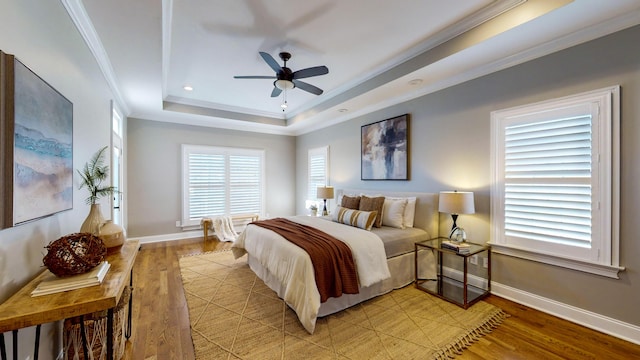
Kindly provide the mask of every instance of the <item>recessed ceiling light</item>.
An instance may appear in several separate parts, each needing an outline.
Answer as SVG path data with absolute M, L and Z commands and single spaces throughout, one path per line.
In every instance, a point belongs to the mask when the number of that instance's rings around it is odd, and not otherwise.
M 337 111 L 343 113 L 348 111 L 348 109 L 344 108 L 342 108 Z
M 183 89 L 186 91 L 193 91 L 193 87 L 189 85 L 185 85 L 184 87 L 183 85 Z
M 408 82 L 408 84 L 413 86 L 421 84 L 424 81 L 421 79 L 414 79 Z

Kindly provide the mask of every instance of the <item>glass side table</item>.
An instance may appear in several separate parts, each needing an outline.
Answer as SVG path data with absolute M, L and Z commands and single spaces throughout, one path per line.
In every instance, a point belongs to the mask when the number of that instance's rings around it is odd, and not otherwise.
M 490 293 L 491 271 L 491 251 L 490 246 L 465 242 L 469 251 L 463 253 L 443 246 L 443 242 L 453 241 L 447 238 L 436 238 L 415 243 L 414 255 L 415 263 L 415 286 L 419 289 L 451 302 L 466 309 Z M 419 278 L 420 255 L 425 250 L 430 250 L 436 252 L 437 267 L 436 277 L 432 279 Z

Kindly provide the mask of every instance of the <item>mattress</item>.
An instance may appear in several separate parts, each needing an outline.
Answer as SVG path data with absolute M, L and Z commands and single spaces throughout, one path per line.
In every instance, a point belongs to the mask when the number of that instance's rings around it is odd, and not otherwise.
M 386 254 L 387 259 L 414 251 L 414 243 L 420 241 L 427 240 L 430 238 L 428 233 L 425 230 L 417 228 L 407 228 L 403 229 L 391 227 L 383 226 L 380 228 L 372 228 L 371 232 L 378 236 L 382 240 Z

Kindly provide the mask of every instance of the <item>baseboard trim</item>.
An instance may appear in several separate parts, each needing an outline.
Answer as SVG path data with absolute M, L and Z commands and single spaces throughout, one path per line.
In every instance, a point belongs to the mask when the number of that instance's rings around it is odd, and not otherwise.
M 486 289 L 488 285 L 487 284 L 487 279 L 479 276 L 468 273 L 467 279 L 468 285 L 470 285 L 480 289 Z M 463 283 L 464 276 L 463 272 L 459 270 L 447 267 L 443 267 L 442 271 L 444 276 L 458 281 Z
M 141 244 L 168 241 L 187 239 L 195 238 L 199 237 L 203 237 L 202 230 L 196 230 L 192 231 L 186 231 L 178 233 L 167 234 L 147 236 L 141 237 L 129 238 L 129 240 L 138 240 Z
M 627 323 L 586 310 L 582 309 L 547 298 L 492 281 L 491 286 L 491 293 L 495 295 L 555 316 L 601 332 L 636 344 L 640 345 L 640 326 Z

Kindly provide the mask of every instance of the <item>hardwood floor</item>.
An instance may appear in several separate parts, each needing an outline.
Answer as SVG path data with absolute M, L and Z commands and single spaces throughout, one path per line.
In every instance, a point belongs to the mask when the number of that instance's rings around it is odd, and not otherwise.
M 181 281 L 178 260 L 180 256 L 230 248 L 231 244 L 199 238 L 195 239 L 149 244 L 143 244 L 134 267 L 134 295 L 132 336 L 126 350 L 124 359 L 195 359 L 190 334 L 188 314 Z M 640 359 L 640 346 L 606 335 L 492 295 L 485 300 L 507 311 L 510 316 L 501 326 L 466 349 L 458 359 Z

